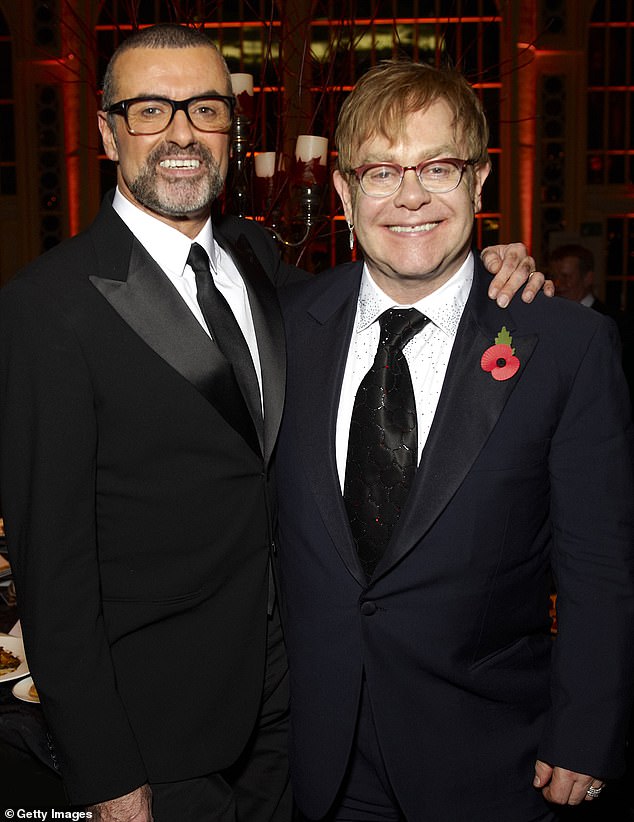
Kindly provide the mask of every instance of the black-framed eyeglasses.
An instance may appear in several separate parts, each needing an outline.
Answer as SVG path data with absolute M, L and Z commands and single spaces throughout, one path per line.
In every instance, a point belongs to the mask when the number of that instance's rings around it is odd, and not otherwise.
M 396 193 L 401 186 L 404 178 L 405 172 L 411 170 L 415 172 L 423 188 L 430 193 L 447 193 L 457 188 L 468 165 L 473 165 L 474 161 L 455 158 L 441 158 L 432 160 L 423 161 L 417 165 L 404 167 L 395 163 L 370 163 L 352 169 L 360 184 L 362 190 L 367 196 L 379 198 L 390 196 Z
M 139 135 L 150 135 L 160 133 L 169 127 L 177 111 L 182 110 L 193 127 L 204 132 L 226 132 L 231 128 L 235 106 L 235 97 L 215 94 L 206 94 L 179 101 L 160 97 L 138 97 L 119 101 L 106 108 L 105 112 L 111 114 L 119 114 L 123 116 L 129 133 Z

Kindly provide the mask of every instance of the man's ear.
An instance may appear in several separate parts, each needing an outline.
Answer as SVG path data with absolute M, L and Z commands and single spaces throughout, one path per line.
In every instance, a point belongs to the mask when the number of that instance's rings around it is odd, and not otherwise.
M 346 219 L 349 224 L 354 224 L 352 202 L 352 196 L 350 186 L 346 178 L 336 169 L 333 173 L 333 183 L 341 201 Z
M 114 162 L 118 162 L 118 153 L 116 137 L 111 127 L 106 113 L 102 111 L 98 111 L 98 124 L 105 152 L 108 158 L 109 159 Z
M 482 204 L 482 192 L 483 186 L 491 170 L 491 165 L 488 163 L 487 163 L 474 167 L 474 190 L 473 194 L 474 212 L 477 213 L 481 210 Z

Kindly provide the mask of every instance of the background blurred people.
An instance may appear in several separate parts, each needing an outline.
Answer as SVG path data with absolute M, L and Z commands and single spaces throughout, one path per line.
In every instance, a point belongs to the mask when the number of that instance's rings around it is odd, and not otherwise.
M 568 244 L 556 247 L 549 256 L 549 273 L 555 284 L 556 295 L 575 301 L 592 308 L 602 313 L 608 313 L 607 306 L 597 298 L 593 291 L 595 272 L 594 256 L 591 250 L 579 244 Z
M 595 261 L 593 252 L 582 244 L 570 243 L 556 247 L 549 255 L 549 274 L 555 283 L 556 295 L 578 302 L 612 318 L 618 326 L 622 349 L 622 363 L 630 391 L 631 398 L 634 403 L 634 316 L 630 313 L 611 309 L 594 294 L 595 272 Z

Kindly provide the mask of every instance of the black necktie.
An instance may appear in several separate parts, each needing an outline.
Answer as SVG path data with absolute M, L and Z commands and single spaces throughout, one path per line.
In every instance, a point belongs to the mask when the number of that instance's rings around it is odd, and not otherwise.
M 232 311 L 224 297 L 217 288 L 210 272 L 209 258 L 204 248 L 197 243 L 193 242 L 187 260 L 195 274 L 198 302 L 211 335 L 223 354 L 233 367 L 236 379 L 258 430 L 262 431 L 262 416 L 260 390 L 251 354 L 245 339 Z
M 379 317 L 381 332 L 374 363 L 363 379 L 356 394 L 351 421 L 344 487 L 344 498 L 360 561 L 369 580 L 383 553 L 406 499 L 416 470 L 418 447 L 416 405 L 409 369 L 402 349 L 429 320 L 415 309 L 390 309 Z

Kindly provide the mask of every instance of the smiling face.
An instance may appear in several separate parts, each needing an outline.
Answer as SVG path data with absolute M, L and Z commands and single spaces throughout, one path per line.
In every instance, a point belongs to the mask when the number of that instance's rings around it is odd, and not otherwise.
M 163 132 L 153 135 L 130 135 L 127 129 L 124 118 L 118 114 L 112 115 L 114 131 L 105 112 L 99 112 L 99 126 L 107 157 L 117 163 L 117 183 L 122 194 L 142 209 L 191 237 L 196 236 L 209 216 L 209 208 L 223 187 L 227 172 L 229 157 L 229 134 L 201 132 L 191 125 L 183 111 L 177 111 L 169 127 Z M 135 48 L 122 53 L 115 64 L 116 101 L 149 95 L 180 100 L 209 93 L 232 94 L 227 86 L 227 76 L 219 56 L 212 47 L 197 46 L 188 48 Z
M 414 171 L 406 171 L 401 187 L 395 194 L 384 198 L 369 197 L 362 192 L 354 177 L 334 172 L 334 183 L 343 204 L 347 220 L 354 225 L 370 274 L 381 289 L 398 302 L 405 304 L 412 303 L 433 292 L 453 276 L 469 254 L 475 212 L 480 209 L 482 187 L 490 169 L 489 164 L 467 168 L 457 189 L 444 194 L 430 194 L 421 185 Z M 451 109 L 443 100 L 437 99 L 424 109 L 407 114 L 402 136 L 394 143 L 379 134 L 360 144 L 352 159 L 352 167 L 374 162 L 394 162 L 404 166 L 415 166 L 423 160 L 450 157 L 470 159 L 459 133 L 454 127 Z

